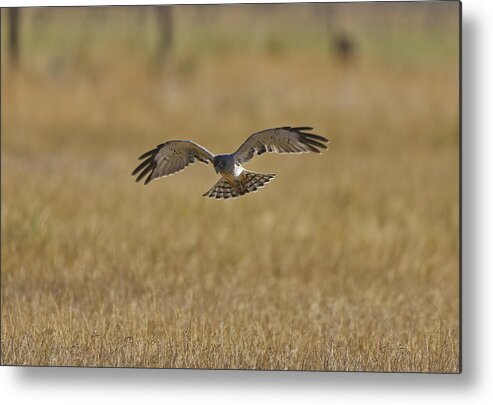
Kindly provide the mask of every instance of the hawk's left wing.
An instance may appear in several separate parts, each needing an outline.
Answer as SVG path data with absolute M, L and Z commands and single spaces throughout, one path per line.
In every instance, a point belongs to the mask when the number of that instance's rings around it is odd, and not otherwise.
M 250 136 L 240 147 L 235 153 L 235 156 L 240 163 L 245 163 L 251 159 L 256 154 L 260 155 L 266 152 L 287 153 L 296 153 L 313 152 L 320 153 L 320 149 L 326 149 L 327 147 L 324 143 L 329 140 L 319 135 L 303 132 L 313 130 L 313 127 L 279 127 L 258 132 Z

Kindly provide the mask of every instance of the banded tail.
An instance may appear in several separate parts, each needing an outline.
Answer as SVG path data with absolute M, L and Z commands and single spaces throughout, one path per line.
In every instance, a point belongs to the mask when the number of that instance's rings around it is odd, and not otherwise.
M 223 177 L 209 190 L 202 195 L 210 198 L 223 199 L 235 198 L 246 194 L 255 192 L 260 188 L 264 187 L 268 183 L 277 175 L 275 174 L 266 174 L 256 173 L 244 170 L 239 179 L 235 180 L 233 185 Z

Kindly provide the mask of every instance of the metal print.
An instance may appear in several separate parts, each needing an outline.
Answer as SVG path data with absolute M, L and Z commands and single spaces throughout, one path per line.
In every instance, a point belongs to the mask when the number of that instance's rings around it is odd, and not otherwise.
M 451 373 L 460 373 L 460 169 L 460 2 L 370 2 L 176 6 L 7 8 L 1 9 L 1 365 Z

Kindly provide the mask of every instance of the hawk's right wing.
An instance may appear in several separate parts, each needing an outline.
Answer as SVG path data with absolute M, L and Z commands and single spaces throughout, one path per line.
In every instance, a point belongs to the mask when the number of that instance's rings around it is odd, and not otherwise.
M 148 174 L 144 184 L 148 184 L 151 180 L 176 173 L 183 170 L 190 164 L 195 162 L 195 159 L 207 164 L 213 162 L 214 156 L 212 153 L 203 147 L 191 141 L 183 140 L 176 140 L 166 142 L 147 152 L 140 156 L 139 160 L 146 159 L 132 173 L 132 175 L 138 175 L 135 181 L 139 181 Z

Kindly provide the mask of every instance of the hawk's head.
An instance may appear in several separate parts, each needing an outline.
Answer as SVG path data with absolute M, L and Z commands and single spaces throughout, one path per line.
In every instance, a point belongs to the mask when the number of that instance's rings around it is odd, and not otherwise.
M 213 162 L 216 173 L 227 172 L 225 171 L 231 170 L 231 165 L 234 164 L 233 160 L 231 155 L 216 155 Z

